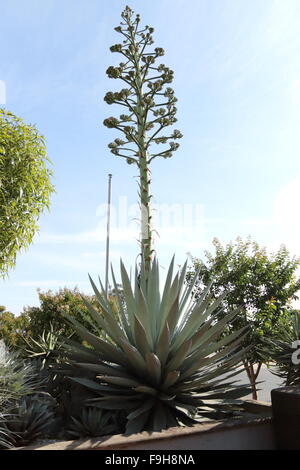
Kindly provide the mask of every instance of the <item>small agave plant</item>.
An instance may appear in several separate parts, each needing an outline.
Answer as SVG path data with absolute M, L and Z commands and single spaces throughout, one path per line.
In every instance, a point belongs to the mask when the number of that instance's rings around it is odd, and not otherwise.
M 67 431 L 68 435 L 74 439 L 84 437 L 96 437 L 104 435 L 115 434 L 121 431 L 120 420 L 118 424 L 117 420 L 118 414 L 115 412 L 110 412 L 106 410 L 102 410 L 98 408 L 92 407 L 84 407 L 79 418 L 71 417 L 71 422 L 69 426 Z
M 72 323 L 76 331 L 92 348 L 69 341 L 67 348 L 69 356 L 78 372 L 72 379 L 95 393 L 95 397 L 88 400 L 87 405 L 109 410 L 125 410 L 127 414 L 126 435 L 146 430 L 159 431 L 174 426 L 192 424 L 200 419 L 217 418 L 227 411 L 233 412 L 239 409 L 241 397 L 249 394 L 249 388 L 230 379 L 239 373 L 238 366 L 245 352 L 240 346 L 246 333 L 245 327 L 223 338 L 222 333 L 227 324 L 239 313 L 237 309 L 219 321 L 220 306 L 225 294 L 213 301 L 207 287 L 197 301 L 193 296 L 194 283 L 185 286 L 186 265 L 173 277 L 174 257 L 167 272 L 164 288 L 160 295 L 159 265 L 155 258 L 146 273 L 144 265 L 136 269 L 133 285 L 121 260 L 122 295 L 118 294 L 118 287 L 112 270 L 112 275 L 117 301 L 117 315 L 104 295 L 105 291 L 100 280 L 100 291 L 90 277 L 93 289 L 98 300 L 101 313 L 85 301 L 93 321 L 107 334 L 105 338 L 94 335 L 73 318 L 67 315 L 68 321 Z M 93 379 L 82 377 L 83 370 L 94 374 Z
M 51 437 L 52 433 L 56 426 L 56 416 L 55 409 L 57 405 L 54 399 L 49 394 L 40 392 L 38 394 L 34 394 L 23 397 L 18 401 L 16 402 L 11 415 L 6 422 L 6 431 L 12 435 L 11 442 L 14 446 L 22 446 L 41 438 Z
M 25 344 L 24 348 L 24 355 L 28 358 L 34 360 L 39 360 L 40 365 L 41 369 L 45 369 L 48 364 L 55 363 L 58 356 L 59 349 L 63 347 L 63 343 L 61 343 L 59 333 L 55 331 L 52 323 L 50 323 L 50 330 L 43 330 L 42 334 L 36 339 L 31 337 L 27 338 L 22 338 Z

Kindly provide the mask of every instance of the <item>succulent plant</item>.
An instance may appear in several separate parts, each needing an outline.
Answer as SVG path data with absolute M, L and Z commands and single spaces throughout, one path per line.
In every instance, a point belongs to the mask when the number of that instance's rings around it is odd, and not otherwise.
M 39 359 L 41 367 L 44 368 L 48 364 L 56 361 L 59 351 L 62 346 L 61 338 L 60 337 L 59 332 L 55 332 L 54 328 L 52 323 L 50 323 L 50 328 L 48 331 L 44 330 L 40 336 L 36 339 L 31 337 L 27 338 L 24 337 L 23 340 L 25 344 L 24 351 L 27 357 L 31 359 Z
M 10 417 L 5 421 L 5 428 L 12 437 L 9 439 L 14 446 L 20 446 L 25 445 L 40 438 L 43 438 L 51 436 L 56 425 L 56 401 L 48 394 L 39 393 L 37 394 L 29 395 L 21 398 L 20 400 L 16 402 Z
M 67 430 L 67 434 L 72 438 L 91 437 L 95 437 L 122 432 L 122 427 L 120 421 L 118 422 L 119 413 L 103 410 L 93 407 L 84 407 L 79 418 L 71 417 L 72 422 L 70 424 Z
M 105 291 L 100 280 L 100 291 L 90 277 L 91 283 L 101 309 L 101 314 L 86 301 L 92 320 L 106 332 L 106 340 L 91 333 L 72 317 L 65 315 L 76 331 L 92 348 L 85 347 L 72 341 L 66 346 L 70 359 L 78 371 L 78 376 L 70 378 L 95 393 L 95 397 L 86 401 L 88 405 L 107 410 L 125 410 L 127 414 L 126 434 L 130 434 L 144 430 L 158 431 L 172 426 L 189 425 L 200 419 L 221 417 L 225 411 L 234 412 L 240 405 L 239 398 L 249 393 L 249 386 L 239 385 L 230 379 L 239 373 L 237 366 L 246 352 L 240 348 L 247 330 L 243 328 L 226 337 L 220 337 L 224 328 L 238 313 L 238 309 L 225 316 L 222 320 L 218 320 L 218 309 L 226 293 L 215 300 L 209 295 L 209 286 L 197 300 L 193 298 L 193 283 L 184 286 L 187 264 L 173 279 L 174 256 L 167 274 L 162 296 L 160 296 L 159 265 L 155 258 L 151 264 L 150 271 L 146 273 L 144 264 L 135 270 L 134 287 L 130 281 L 127 272 L 121 260 L 121 272 L 124 306 L 119 298 L 117 319 L 105 297 Z M 94 372 L 94 379 L 83 378 L 81 371 Z M 113 269 L 112 276 L 117 297 L 118 291 Z
M 48 392 L 55 398 L 61 394 L 65 385 L 64 374 L 64 366 L 61 364 L 64 363 L 63 352 L 63 346 L 64 342 L 60 330 L 56 330 L 51 322 L 49 331 L 44 330 L 37 338 L 29 337 L 23 339 L 24 344 L 22 354 L 28 361 L 35 372 L 40 384 L 39 390 Z

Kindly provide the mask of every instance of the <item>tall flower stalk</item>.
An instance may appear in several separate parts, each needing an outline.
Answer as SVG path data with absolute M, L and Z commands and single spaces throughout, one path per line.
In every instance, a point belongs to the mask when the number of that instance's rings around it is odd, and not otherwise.
M 140 16 L 134 12 L 127 6 L 121 15 L 123 20 L 115 30 L 123 36 L 123 42 L 111 46 L 110 51 L 123 55 L 123 61 L 117 66 L 110 66 L 106 72 L 109 78 L 122 80 L 127 86 L 118 92 L 109 92 L 105 95 L 104 99 L 107 104 L 118 104 L 126 108 L 126 112 L 118 117 L 110 117 L 104 120 L 104 126 L 117 129 L 124 135 L 124 140 L 117 138 L 109 144 L 110 151 L 115 155 L 126 159 L 127 163 L 137 165 L 139 169 L 139 192 L 141 215 L 141 253 L 147 271 L 149 271 L 153 250 L 153 234 L 151 204 L 152 195 L 150 189 L 151 181 L 150 164 L 156 157 L 170 158 L 179 145 L 176 140 L 182 137 L 180 130 L 174 130 L 168 135 L 161 135 L 165 128 L 176 123 L 176 99 L 173 89 L 168 86 L 173 80 L 173 71 L 163 64 L 156 65 L 157 59 L 164 55 L 164 50 L 159 47 L 150 50 L 150 46 L 154 43 L 152 35 L 154 29 L 148 26 L 140 27 Z M 155 144 L 164 144 L 163 148 L 155 149 Z

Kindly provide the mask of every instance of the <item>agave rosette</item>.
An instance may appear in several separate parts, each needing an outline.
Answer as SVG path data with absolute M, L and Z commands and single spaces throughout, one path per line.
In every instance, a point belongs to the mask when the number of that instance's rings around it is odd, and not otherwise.
M 17 446 L 27 445 L 29 443 L 43 437 L 47 437 L 53 430 L 56 425 L 56 402 L 49 394 L 40 392 L 36 394 L 25 396 L 15 403 L 15 404 L 10 417 L 9 416 L 5 423 L 5 429 L 11 436 L 10 440 L 12 445 Z
M 116 412 L 112 412 L 92 407 L 84 407 L 82 411 L 80 416 L 76 418 L 71 415 L 71 422 L 67 430 L 68 435 L 74 439 L 84 437 L 96 437 L 104 435 L 115 434 L 121 430 L 120 423 L 117 423 L 118 416 Z
M 193 290 L 198 274 L 190 285 L 185 284 L 187 264 L 173 277 L 174 261 L 173 256 L 161 295 L 158 260 L 154 259 L 148 273 L 143 265 L 136 269 L 133 284 L 121 260 L 122 293 L 120 293 L 113 271 L 112 276 L 116 296 L 117 314 L 106 297 L 100 280 L 100 291 L 90 277 L 94 292 L 98 300 L 101 313 L 84 300 L 93 321 L 106 333 L 105 338 L 94 335 L 73 318 L 65 314 L 76 331 L 92 348 L 69 341 L 66 347 L 74 366 L 93 375 L 93 380 L 79 376 L 71 378 L 95 393 L 95 397 L 88 401 L 88 405 L 111 410 L 127 410 L 126 434 L 130 434 L 144 430 L 157 431 L 174 426 L 191 424 L 200 418 L 215 417 L 228 409 L 232 411 L 239 406 L 241 397 L 249 393 L 249 387 L 230 380 L 240 372 L 237 367 L 246 351 L 240 347 L 246 333 L 245 327 L 226 336 L 222 335 L 225 327 L 237 315 L 239 310 L 235 310 L 219 320 L 220 307 L 225 294 L 214 300 L 210 294 L 208 286 L 197 300 L 193 295 Z

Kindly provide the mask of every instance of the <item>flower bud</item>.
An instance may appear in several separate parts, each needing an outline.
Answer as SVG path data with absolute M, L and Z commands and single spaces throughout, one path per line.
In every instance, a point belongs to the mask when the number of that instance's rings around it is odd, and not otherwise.
M 173 132 L 173 135 L 172 133 L 171 138 L 176 139 L 182 138 L 183 136 L 183 135 L 179 130 L 175 129 Z
M 120 44 L 116 44 L 112 46 L 111 45 L 110 50 L 112 52 L 121 52 L 122 50 L 122 45 Z
M 104 98 L 104 101 L 108 104 L 113 104 L 115 102 L 115 98 L 114 93 L 110 92 L 107 92 Z
M 113 142 L 112 142 L 108 144 L 108 148 L 113 149 L 117 148 L 118 146 L 115 141 Z
M 155 52 L 157 56 L 164 56 L 164 49 L 162 48 L 157 47 L 156 49 L 155 47 Z
M 104 126 L 108 127 L 109 128 L 113 128 L 117 126 L 118 126 L 119 123 L 118 119 L 117 119 L 113 117 L 110 117 L 106 119 L 103 122 Z
M 165 153 L 163 156 L 162 154 L 163 158 L 171 158 L 172 156 L 172 152 L 169 152 Z
M 170 147 L 170 150 L 175 151 L 179 148 L 180 144 L 179 143 L 171 142 L 169 143 Z
M 121 74 L 121 70 L 120 69 L 116 67 L 111 66 L 106 70 L 106 74 L 107 74 L 109 78 L 113 78 L 115 79 L 120 78 Z
M 120 116 L 120 120 L 124 121 L 126 122 L 131 121 L 131 117 L 132 116 L 123 114 L 121 115 Z
M 124 145 L 126 142 L 121 139 L 117 138 L 116 138 L 114 142 L 118 147 Z

